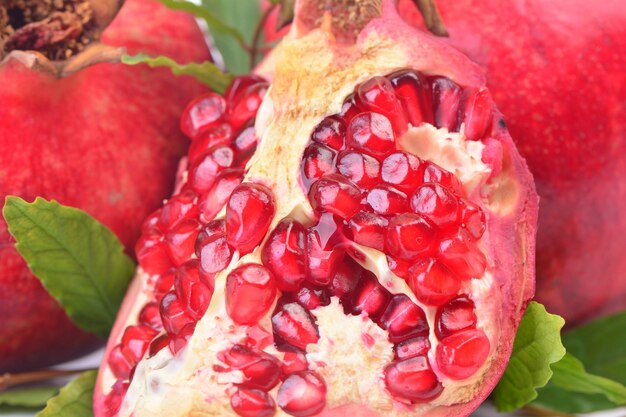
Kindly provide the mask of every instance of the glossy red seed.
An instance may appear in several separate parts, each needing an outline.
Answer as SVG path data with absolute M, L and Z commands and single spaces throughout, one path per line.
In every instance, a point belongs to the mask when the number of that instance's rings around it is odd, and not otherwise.
M 379 283 L 377 277 L 369 271 L 365 271 L 362 276 L 359 285 L 351 297 L 350 304 L 353 313 L 357 314 L 366 313 L 371 319 L 376 320 L 384 312 L 391 298 L 391 294 Z
M 257 75 L 251 74 L 246 75 L 238 76 L 233 79 L 228 86 L 224 94 L 224 97 L 227 103 L 231 104 L 230 103 L 239 99 L 243 94 L 244 96 L 248 88 L 254 85 L 261 84 L 267 84 L 266 80 L 261 77 Z
M 408 284 L 418 300 L 427 305 L 437 306 L 445 303 L 455 297 L 460 289 L 461 283 L 447 268 L 435 259 L 430 258 L 420 260 L 410 268 Z
M 234 162 L 239 166 L 244 166 L 254 153 L 257 147 L 258 139 L 254 127 L 250 126 L 241 131 L 234 140 L 232 145 L 235 152 L 235 158 Z
M 149 357 L 153 357 L 154 356 L 163 349 L 168 346 L 169 340 L 168 336 L 167 334 L 163 334 L 152 340 L 150 344 L 148 351 Z
M 330 304 L 330 297 L 326 289 L 309 285 L 305 285 L 298 290 L 295 294 L 295 298 L 297 302 L 308 310 L 312 310 L 321 306 L 325 306 Z
M 370 112 L 364 112 L 355 116 L 350 122 L 347 135 L 347 142 L 348 146 L 360 151 L 375 156 L 383 156 L 395 149 L 395 135 L 391 124 L 388 118 L 381 114 Z
M 197 260 L 191 260 L 179 268 L 176 273 L 175 286 L 175 291 L 179 300 L 183 303 L 188 314 L 196 321 L 200 320 L 206 311 L 210 303 L 213 292 L 213 283 L 209 281 L 208 277 L 199 270 L 199 264 Z
M 155 282 L 154 286 L 155 296 L 158 302 L 159 302 L 165 294 L 173 289 L 176 268 L 172 268 L 167 271 L 159 276 Z
M 129 379 L 130 373 L 132 368 L 135 364 L 130 361 L 122 352 L 121 345 L 117 345 L 110 351 L 107 362 L 110 370 L 117 379 L 121 380 L 125 380 Z
M 253 348 L 262 349 L 273 344 L 272 334 L 260 325 L 256 325 L 252 326 L 246 326 L 246 333 L 245 344 L 249 347 Z
M 458 111 L 461 94 L 461 88 L 449 79 L 441 77 L 436 77 L 431 81 L 434 113 L 434 122 L 437 127 L 446 129 L 451 132 L 458 131 L 459 127 L 458 122 Z
M 382 179 L 387 183 L 393 185 L 400 190 L 410 194 L 415 190 L 417 186 L 421 184 L 422 178 L 422 161 L 414 155 L 406 152 L 399 151 L 393 153 L 385 158 L 382 164 L 381 175 Z
M 396 95 L 402 104 L 402 106 L 412 126 L 417 126 L 423 123 L 432 123 L 433 119 L 432 108 L 432 104 L 430 98 L 430 87 L 427 81 L 422 75 L 410 70 L 404 70 L 390 75 L 391 82 L 395 89 Z
M 188 183 L 196 192 L 201 193 L 208 191 L 215 181 L 217 174 L 222 170 L 233 166 L 235 155 L 232 148 L 226 146 L 217 146 L 208 152 L 206 156 L 196 163 L 191 165 L 188 176 Z
M 425 254 L 429 251 L 437 233 L 436 228 L 429 222 L 421 216 L 413 213 L 407 213 L 394 216 L 390 221 L 385 236 L 386 247 L 390 255 L 401 260 L 413 260 Z
M 202 248 L 205 244 L 213 240 L 219 236 L 225 236 L 225 219 L 216 219 L 206 224 L 201 230 L 196 240 L 195 248 L 195 252 L 198 257 L 200 257 Z
M 232 319 L 237 323 L 243 325 L 250 325 L 257 324 L 262 317 L 268 312 L 275 298 L 276 294 L 275 278 L 271 272 L 265 267 L 261 265 L 249 263 L 240 266 L 230 272 L 226 280 L 226 286 L 225 295 L 227 312 Z
M 169 334 L 176 334 L 180 332 L 183 327 L 193 321 L 192 317 L 187 314 L 185 307 L 178 299 L 176 293 L 172 291 L 166 294 L 161 301 L 160 306 L 160 312 L 164 328 Z
M 140 312 L 138 318 L 139 323 L 146 326 L 150 327 L 158 331 L 162 330 L 162 323 L 159 311 L 159 305 L 155 302 L 150 302 L 145 305 Z
M 133 366 L 139 362 L 148 348 L 151 341 L 159 333 L 154 329 L 144 325 L 134 325 L 126 328 L 123 334 L 121 342 L 121 351 L 123 354 L 130 362 Z
M 347 178 L 358 186 L 364 189 L 369 189 L 379 182 L 380 178 L 380 165 L 379 161 L 369 155 L 353 151 L 342 151 L 339 155 L 337 162 L 337 169 L 339 173 Z
M 475 374 L 482 366 L 485 362 L 489 354 L 490 348 L 490 344 L 489 340 L 482 330 L 474 329 L 471 329 L 455 333 L 443 339 L 437 347 L 436 358 L 440 371 L 450 378 L 457 380 L 465 379 Z
M 313 284 L 323 286 L 328 285 L 331 281 L 336 271 L 338 266 L 345 254 L 345 250 L 342 246 L 342 242 L 343 238 L 340 232 L 340 221 L 334 217 L 329 213 L 325 213 L 320 218 L 317 224 L 306 230 L 306 247 L 305 247 L 307 271 L 307 280 Z
M 232 193 L 228 201 L 226 208 L 226 235 L 228 243 L 239 251 L 240 255 L 248 253 L 254 249 L 261 241 L 266 234 L 275 212 L 275 206 L 273 193 L 269 188 L 261 184 L 249 183 L 244 183 L 237 187 Z
M 220 123 L 206 130 L 204 130 L 198 134 L 191 144 L 188 152 L 188 156 L 190 164 L 193 165 L 200 163 L 200 161 L 216 147 L 227 145 L 230 143 L 234 132 L 231 125 L 226 123 Z
M 281 367 L 281 378 L 285 379 L 284 378 L 296 372 L 303 371 L 308 369 L 308 362 L 304 353 L 301 351 L 292 348 L 285 351 Z
M 443 229 L 457 226 L 457 220 L 459 208 L 457 197 L 452 194 L 448 189 L 438 184 L 432 183 L 427 183 L 420 186 L 411 197 L 410 204 L 413 212 L 421 215 L 429 219 Z
M 125 382 L 121 380 L 117 380 L 114 384 L 104 400 L 104 409 L 105 417 L 112 417 L 116 416 L 121 406 L 122 401 L 128 389 L 129 382 Z
M 307 180 L 309 184 L 328 174 L 335 172 L 334 161 L 336 154 L 333 150 L 324 145 L 316 143 L 312 143 L 304 151 L 302 163 L 302 171 L 303 177 Z
M 385 231 L 388 225 L 388 220 L 385 218 L 377 214 L 365 211 L 361 211 L 351 218 L 351 219 L 348 223 L 348 227 L 352 240 L 357 244 L 383 251 L 384 249 L 384 241 Z
M 486 267 L 486 257 L 464 229 L 459 229 L 456 233 L 442 239 L 439 244 L 439 260 L 457 277 L 462 280 L 474 278 L 480 278 L 484 275 Z
M 436 324 L 435 331 L 438 338 L 442 339 L 449 336 L 453 333 L 476 327 L 477 319 L 475 312 L 475 306 L 472 300 L 464 294 L 454 299 L 442 306 L 437 310 L 435 322 Z
M 277 401 L 280 408 L 288 414 L 295 417 L 307 417 L 316 415 L 324 409 L 326 404 L 326 396 L 327 388 L 323 378 L 316 373 L 311 371 L 302 371 L 294 373 L 287 377 L 279 389 L 277 395 Z
M 243 175 L 243 170 L 231 168 L 220 172 L 216 178 L 215 182 L 211 188 L 198 199 L 198 207 L 205 222 L 212 221 L 222 209 L 235 188 L 242 183 Z
M 432 162 L 424 162 L 424 172 L 423 183 L 437 183 L 445 187 L 449 190 L 458 195 L 463 195 L 463 187 L 457 177 Z
M 431 346 L 430 342 L 427 336 L 419 336 L 401 342 L 395 345 L 394 348 L 395 358 L 400 360 L 407 359 L 417 356 L 426 356 Z
M 225 235 L 217 234 L 204 239 L 200 247 L 198 247 L 200 253 L 199 258 L 202 271 L 208 274 L 215 274 L 225 269 L 228 265 L 233 255 L 234 250 L 228 243 Z
M 193 334 L 195 330 L 196 322 L 186 324 L 176 335 L 172 335 L 169 340 L 168 345 L 171 352 L 175 355 L 187 346 L 188 342 Z
M 199 212 L 195 201 L 196 199 L 196 193 L 191 190 L 185 190 L 169 199 L 163 207 L 161 213 L 158 224 L 165 231 L 170 230 L 176 226 L 180 222 L 187 219 L 197 219 Z
M 314 210 L 318 212 L 327 212 L 335 214 L 345 219 L 349 219 L 360 209 L 361 193 L 358 187 L 350 181 L 338 174 L 330 174 L 323 177 L 314 183 L 309 191 L 309 199 Z
M 372 188 L 367 195 L 366 199 L 368 206 L 376 213 L 384 216 L 407 212 L 409 208 L 407 195 L 401 191 L 389 185 L 383 184 Z
M 272 397 L 265 391 L 253 389 L 239 388 L 231 398 L 230 402 L 233 410 L 238 415 L 242 417 L 270 417 L 274 415 L 276 411 L 276 405 Z
M 193 139 L 202 131 L 220 122 L 226 109 L 226 103 L 223 97 L 215 93 L 211 92 L 198 97 L 190 102 L 185 109 L 181 118 L 180 126 L 183 133 Z
M 167 252 L 173 264 L 177 266 L 189 260 L 194 253 L 195 242 L 200 230 L 201 225 L 196 219 L 186 219 L 179 223 L 168 232 L 165 237 Z
M 377 76 L 370 79 L 359 86 L 355 96 L 357 104 L 362 108 L 385 115 L 390 120 L 394 130 L 398 135 L 403 134 L 407 129 L 408 120 L 401 103 L 396 94 L 393 86 L 387 78 L 381 76 Z
M 413 263 L 399 259 L 397 259 L 388 255 L 386 256 L 388 264 L 391 271 L 396 275 L 407 280 L 409 276 L 408 272 Z
M 351 293 L 355 290 L 359 283 L 364 270 L 362 266 L 360 265 L 350 257 L 346 256 L 343 261 L 339 265 L 330 285 L 331 294 L 337 297 L 342 298 Z
M 276 286 L 282 291 L 294 291 L 299 288 L 306 277 L 305 248 L 305 229 L 301 224 L 292 220 L 286 219 L 281 221 L 271 233 L 262 251 L 262 263 L 271 270 L 276 279 Z
M 136 245 L 136 254 L 139 264 L 146 273 L 150 275 L 160 275 L 166 273 L 173 265 L 168 255 L 166 245 L 160 236 L 149 238 L 142 236 Z
M 427 320 L 425 314 L 422 309 L 415 304 L 404 294 L 399 294 L 393 296 L 379 320 L 381 327 L 387 329 L 389 340 L 395 343 L 417 336 L 427 336 L 429 329 Z
M 466 137 L 470 140 L 479 140 L 483 138 L 491 127 L 493 118 L 493 103 L 489 91 L 484 87 L 477 89 L 467 89 L 463 94 L 461 100 L 461 108 L 460 112 L 461 120 L 464 125 L 464 132 Z
M 482 209 L 472 202 L 464 200 L 460 200 L 459 205 L 460 206 L 459 217 L 462 227 L 465 228 L 471 237 L 476 240 L 480 239 L 486 230 L 486 220 L 485 215 Z
M 340 117 L 330 116 L 322 120 L 315 128 L 311 136 L 312 141 L 329 147 L 338 151 L 344 148 L 345 144 L 346 127 Z
M 297 303 L 293 302 L 282 305 L 278 308 L 272 317 L 273 330 L 275 338 L 275 343 L 280 347 L 283 342 L 305 351 L 307 345 L 313 343 L 317 343 L 319 336 L 317 325 L 312 315 L 300 305 Z
M 397 400 L 412 403 L 420 403 L 430 401 L 438 397 L 443 392 L 443 387 L 431 368 L 427 358 L 424 356 L 418 356 L 413 358 L 393 362 L 386 367 L 384 371 L 385 375 L 385 383 L 388 390 Z
M 281 365 L 278 359 L 262 350 L 248 347 L 241 344 L 235 344 L 231 348 L 224 352 L 222 360 L 232 369 L 240 370 L 244 378 L 239 384 L 249 388 L 261 389 L 267 391 L 273 388 L 279 382 Z
M 237 97 L 233 97 L 233 99 L 229 100 L 228 119 L 235 129 L 238 129 L 256 116 L 257 111 L 268 88 L 268 84 L 264 82 L 251 85 L 244 89 Z
M 152 230 L 158 227 L 158 220 L 161 214 L 162 209 L 158 209 L 147 217 L 145 221 L 143 222 L 142 227 L 142 235 L 150 235 L 152 232 Z M 163 230 L 158 230 L 161 231 Z

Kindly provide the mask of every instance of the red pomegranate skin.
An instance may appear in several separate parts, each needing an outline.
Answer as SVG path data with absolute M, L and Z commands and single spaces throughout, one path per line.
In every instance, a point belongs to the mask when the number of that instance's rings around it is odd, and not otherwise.
M 450 36 L 447 41 L 486 68 L 488 87 L 505 118 L 508 129 L 533 173 L 541 199 L 537 247 L 537 299 L 546 305 L 551 312 L 564 316 L 570 325 L 626 308 L 626 214 L 626 57 L 626 9 L 622 0 L 591 2 L 583 0 L 532 0 L 503 2 L 498 0 L 436 0 Z M 412 22 L 423 25 L 421 18 L 410 0 L 401 0 L 403 16 Z
M 39 196 L 83 209 L 112 229 L 130 250 L 138 236 L 142 220 L 171 193 L 178 160 L 186 149 L 187 141 L 178 129 L 180 114 L 188 101 L 204 91 L 204 87 L 191 78 L 173 76 L 168 70 L 108 63 L 97 64 L 62 79 L 29 69 L 13 60 L 0 69 L 0 201 L 7 195 L 17 195 L 29 201 Z M 0 220 L 0 372 L 32 369 L 67 360 L 91 349 L 99 343 L 96 338 L 76 328 L 58 304 L 44 290 L 15 249 L 4 220 Z M 164 54 L 182 62 L 207 60 L 210 56 L 202 34 L 189 15 L 171 11 L 152 0 L 128 0 L 110 27 L 103 33 L 103 43 L 128 47 L 129 53 Z

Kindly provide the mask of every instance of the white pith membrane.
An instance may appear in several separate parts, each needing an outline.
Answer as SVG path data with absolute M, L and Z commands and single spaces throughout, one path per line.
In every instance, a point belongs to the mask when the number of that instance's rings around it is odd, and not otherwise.
M 336 45 L 329 31 L 318 28 L 300 36 L 295 29 L 274 52 L 273 59 L 265 65 L 274 81 L 257 114 L 255 127 L 260 144 L 248 165 L 244 182 L 262 183 L 273 191 L 276 209 L 269 231 L 284 218 L 292 218 L 305 225 L 315 222 L 316 217 L 300 180 L 302 155 L 316 125 L 326 116 L 340 112 L 344 101 L 358 85 L 376 76 L 385 76 L 397 70 L 411 68 L 422 73 L 447 77 L 462 85 L 473 80 L 473 69 L 460 63 L 455 70 L 447 70 L 447 62 L 423 59 L 420 41 L 395 42 L 398 36 L 402 37 L 402 23 L 386 8 L 385 17 L 394 19 L 394 36 L 385 36 L 388 22 L 372 21 L 353 46 Z M 439 341 L 435 333 L 435 308 L 419 302 L 405 281 L 391 272 L 385 254 L 375 249 L 354 245 L 365 257 L 359 263 L 375 274 L 381 284 L 394 294 L 405 294 L 426 313 L 429 325 L 429 362 L 444 388 L 440 396 L 429 402 L 413 404 L 394 400 L 385 387 L 383 369 L 394 360 L 393 344 L 387 340 L 387 332 L 365 316 L 347 315 L 335 296 L 330 304 L 311 311 L 317 322 L 320 340 L 307 346 L 308 367 L 322 376 L 327 386 L 326 408 L 319 416 L 336 417 L 351 415 L 373 416 L 448 415 L 445 406 L 469 402 L 475 398 L 501 348 L 501 326 L 513 326 L 500 313 L 501 290 L 493 275 L 493 256 L 485 243 L 491 239 L 489 226 L 478 244 L 487 258 L 487 269 L 483 277 L 465 281 L 458 294 L 468 294 L 475 304 L 477 326 L 490 340 L 490 354 L 482 367 L 469 378 L 453 381 L 439 371 L 435 355 Z M 224 294 L 226 277 L 234 268 L 245 263 L 262 264 L 261 250 L 269 232 L 261 244 L 242 258 L 236 252 L 228 267 L 216 275 L 212 301 L 185 348 L 174 356 L 166 347 L 138 364 L 118 416 L 235 416 L 229 400 L 242 378 L 241 371 L 217 372 L 213 366 L 222 364 L 218 355 L 237 343 L 245 343 L 247 328 L 233 322 L 227 313 Z M 467 140 L 463 125 L 458 133 L 423 124 L 409 129 L 397 142 L 397 147 L 438 165 L 455 175 L 462 183 L 466 196 L 491 216 L 505 218 L 513 215 L 519 203 L 519 186 L 509 177 L 506 166 L 493 177 L 491 167 L 483 162 L 484 142 Z M 123 314 L 133 325 L 143 305 L 152 299 L 153 280 L 139 268 L 134 284 L 134 301 Z M 99 385 L 106 393 L 116 379 L 107 367 L 103 369 Z M 273 306 L 258 324 L 271 333 Z M 264 351 L 280 359 L 284 356 L 271 344 Z M 275 416 L 289 415 L 277 407 Z M 279 384 L 269 392 L 275 399 Z M 518 294 L 521 309 L 526 295 Z M 331 45 L 321 52 L 319 45 Z M 215 217 L 224 218 L 224 209 Z M 314 57 L 306 51 L 317 51 Z

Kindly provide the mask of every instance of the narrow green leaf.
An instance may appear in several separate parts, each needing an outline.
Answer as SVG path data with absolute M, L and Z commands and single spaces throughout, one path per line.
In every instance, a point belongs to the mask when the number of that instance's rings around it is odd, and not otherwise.
M 27 388 L 23 388 L 11 389 L 7 391 L 0 392 L 0 406 L 20 407 L 29 408 L 40 408 L 44 406 L 49 399 L 56 395 L 59 391 L 58 387 L 31 387 Z
M 565 349 L 561 342 L 560 332 L 564 324 L 564 320 L 559 316 L 550 314 L 546 311 L 544 306 L 535 302 L 531 302 L 519 326 L 514 343 L 511 358 L 503 376 L 493 392 L 493 401 L 499 411 L 508 412 L 513 411 L 529 403 L 537 397 L 537 388 L 545 386 L 553 374 L 550 365 L 562 359 L 565 354 Z
M 126 55 L 122 56 L 122 62 L 129 65 L 147 64 L 151 67 L 166 67 L 170 69 L 175 76 L 186 75 L 192 76 L 208 86 L 214 91 L 220 94 L 224 93 L 228 85 L 232 79 L 231 75 L 223 73 L 216 65 L 210 62 L 182 64 L 179 64 L 173 60 L 165 56 L 151 57 L 142 53 L 135 55 Z
M 93 393 L 97 375 L 97 371 L 89 371 L 81 374 L 61 389 L 59 394 L 48 401 L 46 408 L 37 414 L 36 417 L 93 417 L 93 411 L 92 407 L 93 397 Z
M 31 204 L 18 197 L 8 196 L 3 211 L 4 217 L 8 224 L 10 232 L 16 240 L 16 248 L 24 258 L 35 276 L 39 278 L 46 289 L 60 304 L 77 325 L 86 330 L 106 338 L 112 327 L 127 286 L 134 273 L 134 265 L 131 259 L 125 255 L 123 246 L 114 234 L 107 228 L 83 211 L 75 208 L 63 206 L 56 202 L 38 198 Z
M 226 24 L 236 28 L 242 35 L 243 43 L 250 45 L 253 39 L 255 31 L 259 23 L 261 15 L 260 4 L 259 0 L 202 0 L 204 7 L 212 12 L 215 17 Z M 208 22 L 210 31 L 223 58 L 227 69 L 234 74 L 244 74 L 250 72 L 250 55 L 242 46 L 242 42 L 239 40 L 227 35 L 222 31 L 218 30 Z M 262 38 L 258 41 L 262 44 Z

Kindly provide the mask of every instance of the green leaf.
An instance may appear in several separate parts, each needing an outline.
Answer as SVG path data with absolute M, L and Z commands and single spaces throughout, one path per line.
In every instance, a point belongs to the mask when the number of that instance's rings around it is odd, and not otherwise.
M 232 79 L 232 75 L 223 73 L 216 65 L 210 62 L 182 64 L 180 64 L 169 58 L 163 56 L 153 57 L 143 54 L 127 55 L 122 56 L 122 62 L 129 65 L 146 64 L 152 67 L 167 67 L 176 75 L 189 75 L 194 77 L 208 86 L 214 91 L 222 95 Z
M 221 21 L 238 29 L 242 35 L 245 44 L 251 44 L 253 39 L 256 28 L 260 20 L 261 12 L 258 0 L 202 0 L 205 8 L 212 11 L 213 15 Z M 217 29 L 208 22 L 209 28 L 217 46 L 224 60 L 226 68 L 231 72 L 237 74 L 244 74 L 250 72 L 250 57 L 248 53 L 242 46 L 242 42 L 232 37 Z
M 532 301 L 528 307 L 517 332 L 510 361 L 500 381 L 493 392 L 493 401 L 499 411 L 504 412 L 513 411 L 529 403 L 537 397 L 537 388 L 545 386 L 552 376 L 552 371 L 550 365 L 562 359 L 565 354 L 565 349 L 561 342 L 560 332 L 564 324 L 564 320 L 560 316 L 549 314 L 543 305 Z
M 92 407 L 93 397 L 93 393 L 97 375 L 97 371 L 89 371 L 81 374 L 62 388 L 59 394 L 48 401 L 46 408 L 37 414 L 36 417 L 93 417 L 93 411 Z
M 7 391 L 0 392 L 0 406 L 4 406 L 30 408 L 40 408 L 44 406 L 49 399 L 56 395 L 59 391 L 58 387 L 31 387 L 27 388 L 23 388 L 11 389 Z
M 60 304 L 78 326 L 103 337 L 107 336 L 113 324 L 128 284 L 134 273 L 134 265 L 131 259 L 125 255 L 123 246 L 117 238 L 109 229 L 81 210 L 61 205 L 57 202 L 38 198 L 31 204 L 18 197 L 8 196 L 3 211 L 11 233 L 17 241 L 16 248 L 24 258 L 35 276 L 39 278 L 46 289 Z

